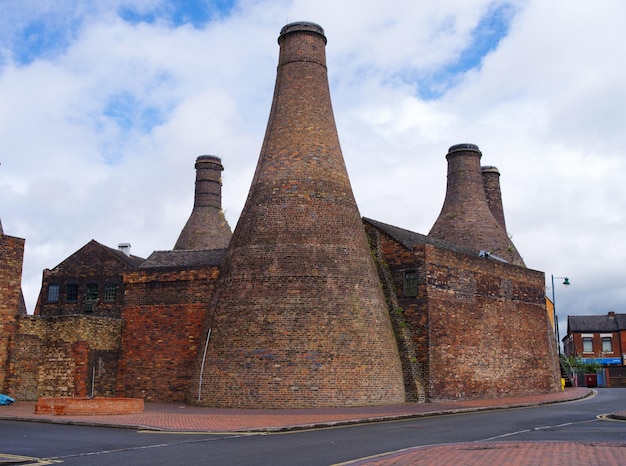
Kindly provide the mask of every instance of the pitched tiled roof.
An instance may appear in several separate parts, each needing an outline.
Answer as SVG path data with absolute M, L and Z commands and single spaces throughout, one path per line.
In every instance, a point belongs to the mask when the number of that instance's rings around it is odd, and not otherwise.
M 419 244 L 429 244 L 439 248 L 477 256 L 479 252 L 472 249 L 462 247 L 418 233 L 414 232 L 364 217 L 363 220 L 382 231 L 410 249 Z
M 122 251 L 103 245 L 94 240 L 93 241 L 105 249 L 110 253 L 116 257 L 121 261 L 133 268 L 139 267 L 145 260 L 145 258 L 133 255 L 128 255 Z
M 178 268 L 208 266 L 220 266 L 227 249 L 213 249 L 211 250 L 183 250 L 155 251 L 150 255 L 140 267 L 141 269 L 152 268 L 158 268 L 167 267 Z
M 575 332 L 613 332 L 621 330 L 626 330 L 626 314 L 615 314 L 614 316 L 608 315 L 594 315 L 572 316 L 568 316 L 568 333 Z

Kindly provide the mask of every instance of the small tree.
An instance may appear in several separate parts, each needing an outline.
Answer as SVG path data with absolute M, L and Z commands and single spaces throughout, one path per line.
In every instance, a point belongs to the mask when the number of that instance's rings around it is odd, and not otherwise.
M 578 357 L 573 357 L 567 358 L 570 364 L 577 372 L 589 374 L 594 374 L 602 368 L 602 364 L 595 358 L 584 358 Z

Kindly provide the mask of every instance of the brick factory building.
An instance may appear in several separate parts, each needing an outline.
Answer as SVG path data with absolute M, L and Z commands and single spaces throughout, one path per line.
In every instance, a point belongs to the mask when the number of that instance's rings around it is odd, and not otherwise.
M 559 358 L 545 303 L 544 273 L 528 269 L 506 233 L 498 169 L 480 166 L 481 152 L 474 144 L 460 144 L 449 148 L 447 190 L 442 211 L 428 236 L 360 216 L 342 155 L 332 110 L 326 67 L 324 30 L 316 24 L 300 22 L 287 25 L 280 32 L 277 78 L 266 134 L 245 206 L 232 235 L 221 208 L 221 159 L 211 156 L 197 157 L 194 208 L 173 249 L 155 252 L 144 260 L 92 241 L 54 269 L 45 271 L 35 316 L 25 316 L 20 282 L 24 240 L 0 234 L 2 259 L 1 276 L 0 391 L 22 400 L 46 396 L 122 396 L 223 407 L 285 407 L 348 406 L 479 398 L 553 392 L 560 389 Z

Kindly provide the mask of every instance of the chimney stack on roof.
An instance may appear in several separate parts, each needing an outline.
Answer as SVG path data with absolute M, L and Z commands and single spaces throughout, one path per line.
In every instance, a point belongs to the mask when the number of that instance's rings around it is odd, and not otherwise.
M 249 194 L 225 257 L 205 326 L 208 331 L 192 389 L 192 399 L 199 404 L 226 407 L 255 408 L 372 405 L 404 402 L 404 388 L 399 355 L 384 297 L 342 156 L 331 103 L 325 56 L 326 37 L 322 28 L 314 23 L 300 22 L 285 25 L 278 40 L 280 50 L 275 89 L 267 129 Z
M 482 154 L 475 144 L 460 144 L 451 146 L 446 157 L 448 163 L 447 186 L 446 195 L 442 209 L 428 236 L 461 246 L 472 248 L 478 251 L 485 251 L 512 264 L 524 266 L 524 262 L 506 232 L 499 185 L 499 173 L 494 167 L 488 168 L 486 174 L 481 170 L 480 161 Z M 503 213 L 498 213 L 499 218 L 493 214 L 494 211 Z M 486 186 L 484 179 L 485 174 L 488 182 Z M 491 206 L 487 197 L 491 196 Z
M 196 175 L 194 204 L 192 212 L 175 245 L 173 250 L 198 250 L 221 249 L 228 246 L 232 233 L 223 213 L 221 203 L 221 174 L 223 167 L 220 158 L 210 155 L 198 156 L 195 163 Z
M 127 256 L 130 257 L 131 244 L 129 243 L 119 243 L 118 246 L 118 250 L 122 252 Z

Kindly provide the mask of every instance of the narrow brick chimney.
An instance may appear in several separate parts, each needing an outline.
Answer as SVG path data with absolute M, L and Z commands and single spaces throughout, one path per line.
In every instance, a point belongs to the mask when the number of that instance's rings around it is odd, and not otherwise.
M 279 36 L 280 53 L 274 95 L 265 137 L 249 194 L 224 260 L 205 326 L 208 336 L 202 344 L 198 370 L 192 383 L 191 399 L 194 403 L 222 407 L 260 408 L 370 405 L 396 403 L 405 401 L 401 366 L 388 312 L 341 152 L 331 104 L 325 57 L 326 38 L 321 27 L 313 23 L 299 22 L 286 25 Z
M 492 214 L 502 229 L 506 232 L 506 226 L 502 201 L 500 185 L 500 173 L 496 166 L 483 166 L 481 169 L 483 179 L 483 183 L 486 197 L 489 208 Z
M 210 155 L 198 156 L 195 163 L 196 175 L 194 204 L 192 212 L 175 245 L 173 250 L 203 250 L 227 248 L 232 234 L 221 207 L 221 174 L 223 167 L 220 158 Z
M 512 242 L 508 236 L 504 227 L 504 215 L 502 214 L 501 223 L 493 214 L 487 199 L 486 189 L 480 164 L 482 154 L 477 146 L 473 144 L 460 144 L 451 146 L 446 157 L 448 163 L 447 188 L 444 203 L 438 218 L 430 231 L 429 236 L 454 244 L 486 252 L 513 264 L 523 266 L 523 261 Z M 498 196 L 500 191 L 498 182 Z

